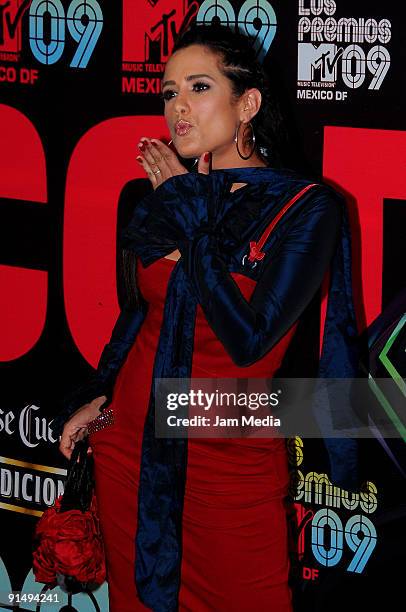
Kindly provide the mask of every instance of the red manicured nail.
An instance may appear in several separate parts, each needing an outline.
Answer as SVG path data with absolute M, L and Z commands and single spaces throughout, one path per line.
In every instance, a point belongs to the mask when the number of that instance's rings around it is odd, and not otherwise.
M 210 160 L 210 153 L 205 153 L 204 156 L 204 161 L 207 162 Z
M 155 147 L 158 147 L 158 144 L 156 142 L 152 141 L 151 140 L 151 144 Z
M 142 151 L 143 151 L 145 146 L 144 143 L 140 143 L 138 146 L 138 148 Z

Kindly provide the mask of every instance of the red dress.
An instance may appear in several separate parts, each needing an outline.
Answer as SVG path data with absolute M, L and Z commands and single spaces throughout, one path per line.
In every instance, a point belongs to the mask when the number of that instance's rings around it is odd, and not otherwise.
M 289 570 L 286 517 L 284 503 L 289 481 L 286 448 L 283 439 L 193 439 L 188 441 L 188 459 L 183 518 L 183 540 L 179 612 L 291 612 L 291 595 L 287 583 Z M 138 283 L 149 308 L 135 342 L 117 378 L 111 407 L 114 413 L 114 424 L 90 435 L 90 443 L 94 453 L 96 487 L 102 531 L 105 543 L 108 574 L 110 612 L 134 612 L 148 609 L 138 599 L 134 582 L 135 540 L 137 513 L 137 497 L 143 428 L 148 407 L 154 361 L 162 319 L 167 285 L 175 261 L 161 258 L 145 269 L 137 263 Z M 269 378 L 279 366 L 295 329 L 294 325 L 270 352 L 251 366 L 243 368 L 236 366 L 208 324 L 199 305 L 197 309 L 192 368 L 192 378 L 222 377 Z M 246 300 L 250 297 L 256 282 L 235 272 L 233 276 Z

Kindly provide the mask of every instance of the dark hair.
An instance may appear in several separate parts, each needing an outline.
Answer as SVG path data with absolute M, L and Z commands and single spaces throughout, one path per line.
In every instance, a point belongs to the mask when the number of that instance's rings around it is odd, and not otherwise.
M 237 101 L 248 88 L 256 88 L 261 92 L 262 100 L 260 109 L 251 120 L 255 135 L 257 152 L 268 165 L 279 167 L 288 165 L 288 131 L 282 115 L 280 105 L 269 81 L 267 74 L 256 56 L 252 40 L 237 29 L 235 32 L 228 27 L 217 24 L 206 25 L 192 24 L 185 31 L 181 32 L 175 42 L 172 53 L 196 44 L 204 46 L 219 57 L 219 68 L 223 75 L 230 80 L 233 98 Z M 250 135 L 252 130 L 246 130 Z
M 257 58 L 251 39 L 238 30 L 234 32 L 228 27 L 216 24 L 209 25 L 193 24 L 185 30 L 180 32 L 175 42 L 172 53 L 198 43 L 219 56 L 219 69 L 231 82 L 232 97 L 237 101 L 248 88 L 257 88 L 261 93 L 262 98 L 260 110 L 251 120 L 256 140 L 256 150 L 267 165 L 275 167 L 293 167 L 291 152 L 298 149 L 290 144 L 291 137 L 276 94 L 279 89 L 279 84 L 272 87 L 263 67 Z M 135 307 L 140 304 L 140 293 L 136 284 L 135 257 L 131 251 L 123 250 L 119 264 L 119 289 L 120 305 L 125 304 L 129 307 Z

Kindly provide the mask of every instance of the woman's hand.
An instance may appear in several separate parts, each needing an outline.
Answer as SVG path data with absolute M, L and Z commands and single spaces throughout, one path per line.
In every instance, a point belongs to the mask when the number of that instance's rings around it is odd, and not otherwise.
M 59 447 L 60 452 L 69 460 L 76 442 L 83 439 L 87 434 L 87 425 L 101 414 L 99 408 L 104 404 L 107 399 L 107 397 L 103 395 L 94 399 L 77 410 L 66 423 L 62 432 Z M 88 452 L 91 452 L 90 447 Z
M 187 169 L 180 163 L 176 154 L 166 145 L 157 139 L 142 138 L 138 146 L 143 155 L 136 158 L 147 173 L 154 190 L 167 179 L 173 176 L 188 173 Z M 200 156 L 198 164 L 198 173 L 209 174 L 210 158 L 210 153 L 206 152 Z

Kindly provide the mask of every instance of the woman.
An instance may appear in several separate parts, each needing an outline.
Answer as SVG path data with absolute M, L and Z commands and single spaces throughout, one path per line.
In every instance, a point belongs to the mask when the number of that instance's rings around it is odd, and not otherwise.
M 285 507 L 288 479 L 286 448 L 283 439 L 215 439 L 165 440 L 154 437 L 154 378 L 270 378 L 278 371 L 296 330 L 298 320 L 318 290 L 333 254 L 338 257 L 342 226 L 342 201 L 330 188 L 313 185 L 289 171 L 269 168 L 278 161 L 277 113 L 269 104 L 269 88 L 248 39 L 223 27 L 192 26 L 178 41 L 166 66 L 162 88 L 167 124 L 177 152 L 183 158 L 198 157 L 198 173 L 188 172 L 171 149 L 158 139 L 142 138 L 139 160 L 149 176 L 154 192 L 137 203 L 132 221 L 122 235 L 121 246 L 137 256 L 138 295 L 122 310 L 109 344 L 105 347 L 94 380 L 71 399 L 64 414 L 54 421 L 54 432 L 70 417 L 63 428 L 60 450 L 68 458 L 76 441 L 88 433 L 94 455 L 97 497 L 106 551 L 111 612 L 143 610 L 236 611 L 291 611 Z M 348 282 L 342 303 L 340 329 L 355 329 Z M 288 209 L 266 242 L 256 243 L 277 213 L 297 194 L 303 195 Z M 334 474 L 339 482 L 346 476 L 342 462 Z M 332 272 L 332 283 L 343 283 L 344 276 Z M 332 325 L 330 301 L 326 325 Z M 345 448 L 345 457 L 352 458 L 352 448 Z

